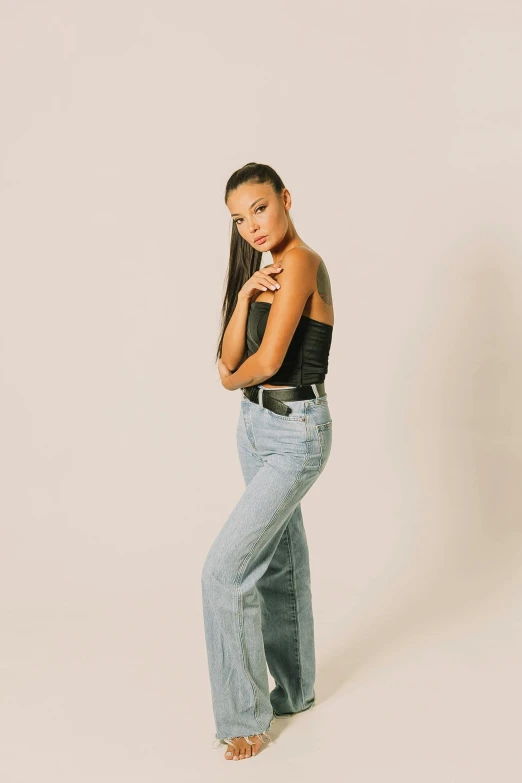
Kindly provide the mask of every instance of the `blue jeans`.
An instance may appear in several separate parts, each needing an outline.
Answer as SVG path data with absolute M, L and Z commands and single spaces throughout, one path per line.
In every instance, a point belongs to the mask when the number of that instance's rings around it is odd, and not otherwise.
M 241 406 L 236 433 L 238 452 L 246 488 L 210 547 L 202 569 L 203 614 L 211 691 L 217 738 L 221 744 L 237 737 L 267 734 L 274 716 L 306 710 L 314 704 L 315 658 L 311 586 L 308 550 L 300 501 L 319 477 L 329 458 L 332 440 L 332 421 L 326 394 L 309 400 L 287 401 L 291 411 L 288 417 L 250 401 L 241 391 Z M 269 693 L 267 666 L 275 682 L 275 688 Z

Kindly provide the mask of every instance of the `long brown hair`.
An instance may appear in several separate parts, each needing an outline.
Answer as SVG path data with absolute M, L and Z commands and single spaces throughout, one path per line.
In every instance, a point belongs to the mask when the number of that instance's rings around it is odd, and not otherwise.
M 240 234 L 236 224 L 232 220 L 229 262 L 225 282 L 225 293 L 221 311 L 220 328 L 216 356 L 216 361 L 221 357 L 224 334 L 236 306 L 238 293 L 247 280 L 260 268 L 263 253 L 250 245 Z M 230 193 L 246 182 L 269 183 L 277 194 L 281 194 L 285 186 L 277 173 L 269 165 L 254 162 L 250 162 L 234 172 L 228 180 L 225 190 L 225 204 Z M 241 363 L 248 357 L 246 347 Z

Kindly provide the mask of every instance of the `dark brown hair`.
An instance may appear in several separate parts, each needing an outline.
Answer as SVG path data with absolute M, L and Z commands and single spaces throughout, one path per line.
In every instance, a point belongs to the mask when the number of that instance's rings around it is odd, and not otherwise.
M 260 268 L 263 253 L 252 247 L 240 234 L 236 224 L 232 220 L 229 262 L 225 282 L 225 292 L 221 312 L 220 328 L 216 356 L 216 361 L 221 357 L 223 337 L 236 305 L 238 293 L 247 280 Z M 285 186 L 277 173 L 269 165 L 254 162 L 250 162 L 234 172 L 228 180 L 225 190 L 225 204 L 231 192 L 237 189 L 240 185 L 251 182 L 258 183 L 270 183 L 275 193 L 281 194 Z M 247 358 L 246 346 L 241 363 Z

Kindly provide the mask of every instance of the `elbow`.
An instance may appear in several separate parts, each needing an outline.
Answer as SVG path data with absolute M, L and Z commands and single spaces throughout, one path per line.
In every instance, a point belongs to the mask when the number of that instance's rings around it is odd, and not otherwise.
M 222 355 L 221 360 L 230 371 L 231 372 L 235 372 L 238 368 L 240 363 L 236 362 L 228 361 L 226 357 L 227 356 Z
M 278 371 L 283 361 L 277 361 L 273 356 L 267 355 L 263 352 L 260 349 L 255 355 L 257 359 L 257 369 L 260 375 L 264 376 L 265 379 L 268 379 Z

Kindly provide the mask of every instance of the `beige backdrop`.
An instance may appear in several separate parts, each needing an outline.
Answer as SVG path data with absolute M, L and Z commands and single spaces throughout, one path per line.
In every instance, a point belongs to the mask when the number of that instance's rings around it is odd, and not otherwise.
M 1 461 L 0 776 L 5 783 L 197 783 L 246 775 L 253 781 L 336 781 L 418 783 L 516 781 L 522 773 L 517 742 L 521 696 L 522 329 L 522 190 L 521 5 L 513 1 L 319 2 L 211 3 L 1 0 L 0 7 Z M 333 287 L 336 317 L 327 386 L 335 430 L 329 466 L 303 503 L 312 561 L 318 668 L 316 709 L 272 726 L 273 744 L 235 773 L 212 743 L 214 730 L 200 599 L 200 573 L 205 553 L 244 489 L 234 442 L 241 393 L 222 389 L 214 359 L 231 221 L 222 196 L 230 173 L 252 159 L 271 164 L 294 196 L 292 214 L 299 233 L 326 260 Z

